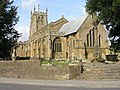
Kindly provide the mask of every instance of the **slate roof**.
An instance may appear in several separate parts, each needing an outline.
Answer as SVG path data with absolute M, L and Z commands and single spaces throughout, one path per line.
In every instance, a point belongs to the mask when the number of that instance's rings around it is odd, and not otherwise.
M 82 25 L 87 18 L 88 16 L 88 14 L 82 16 L 81 17 L 70 21 L 64 24 L 59 31 L 59 33 L 64 33 L 65 36 L 73 33 L 77 32 L 78 30 Z

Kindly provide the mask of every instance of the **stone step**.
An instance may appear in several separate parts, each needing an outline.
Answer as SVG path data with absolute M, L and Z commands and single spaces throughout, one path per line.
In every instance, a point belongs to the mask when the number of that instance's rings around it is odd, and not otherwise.
M 106 67 L 119 67 L 119 65 L 113 64 L 83 64 L 84 67 L 99 67 L 97 68 L 101 67 L 103 68 Z
M 120 68 L 118 67 L 103 67 L 105 68 L 99 67 L 85 67 L 82 69 L 87 70 L 120 70 Z
M 116 67 L 86 67 L 84 68 L 93 69 L 120 69 L 120 67 L 114 66 Z
M 100 71 L 83 71 L 83 73 L 87 74 L 91 74 L 94 73 L 92 74 L 98 73 L 96 74 L 107 73 L 120 73 L 120 70 L 107 70 L 109 71 L 102 70 L 104 71 L 100 70 L 102 71 L 98 70 Z
M 120 71 L 120 68 L 83 68 L 84 71 L 92 71 L 90 72 L 94 71 L 92 72 L 99 71 Z
M 88 74 L 83 74 L 80 76 L 89 77 L 90 77 L 94 76 L 92 77 L 97 76 L 99 77 L 100 76 L 120 76 L 120 73 L 100 73 L 102 74 L 98 73 L 100 74 L 95 73 L 92 73 Z
M 90 68 L 120 68 L 120 66 L 119 66 L 115 64 L 102 64 L 98 65 L 100 64 L 93 65 L 89 64 L 91 65 L 87 64 L 89 65 L 83 65 L 83 67 Z
M 80 80 L 120 80 L 120 76 L 98 76 L 100 77 L 96 76 L 91 76 L 87 77 L 83 76 L 77 76 L 77 78 L 75 79 Z
M 120 81 L 120 67 L 115 64 L 94 64 L 96 63 L 88 65 L 86 64 L 87 65 L 82 65 L 84 66 L 83 69 L 84 70 L 82 74 L 81 75 L 76 77 L 78 79 L 82 79 L 86 80 L 84 79 L 89 80 L 106 80 L 111 79 L 109 80 L 119 79 Z

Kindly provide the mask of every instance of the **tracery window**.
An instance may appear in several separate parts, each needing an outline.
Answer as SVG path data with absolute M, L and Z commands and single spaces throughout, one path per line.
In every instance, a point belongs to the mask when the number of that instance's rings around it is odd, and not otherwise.
M 62 52 L 62 46 L 61 39 L 58 37 L 54 39 L 53 44 L 53 52 Z
M 98 44 L 99 47 L 101 47 L 101 35 L 98 36 L 95 36 L 96 35 L 96 31 L 94 30 L 94 28 L 92 30 L 89 31 L 89 33 L 87 34 L 86 38 L 87 38 L 87 47 L 94 47 L 95 46 L 95 44 Z M 98 39 L 96 40 L 96 38 Z M 98 40 L 98 41 L 97 41 Z
M 93 27 L 92 31 L 91 29 L 87 35 L 87 47 L 94 47 L 95 43 L 95 32 Z

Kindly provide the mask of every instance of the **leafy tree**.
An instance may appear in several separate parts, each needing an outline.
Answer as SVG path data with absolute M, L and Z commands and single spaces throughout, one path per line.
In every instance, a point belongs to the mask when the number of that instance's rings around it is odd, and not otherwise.
M 14 27 L 17 23 L 19 18 L 17 15 L 17 8 L 19 7 L 17 7 L 13 5 L 12 5 L 14 1 L 12 0 L 0 0 L 0 58 L 5 58 L 3 59 L 8 58 L 11 56 L 11 50 L 14 45 L 15 45 L 19 37 L 19 33 L 14 29 Z
M 117 52 L 120 48 L 120 0 L 87 0 L 86 3 L 86 9 L 89 14 L 94 14 L 94 12 L 97 16 L 99 20 L 99 22 L 103 23 L 106 27 L 106 28 L 109 32 L 109 37 L 111 42 L 111 46 L 109 47 L 111 47 L 113 51 Z

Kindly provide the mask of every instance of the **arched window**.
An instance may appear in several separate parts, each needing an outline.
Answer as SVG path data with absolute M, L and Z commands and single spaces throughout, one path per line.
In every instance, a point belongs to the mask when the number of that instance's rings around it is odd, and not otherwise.
M 99 35 L 99 47 L 101 47 L 101 35 Z
M 54 39 L 53 44 L 53 52 L 62 52 L 62 50 L 61 39 L 57 37 L 57 38 Z
M 90 35 L 90 47 L 92 47 L 92 36 L 91 29 L 89 33 Z
M 87 34 L 87 47 L 89 47 L 89 34 Z
M 95 40 L 95 36 L 94 27 L 93 29 L 93 46 L 94 48 Z
M 43 15 L 42 17 L 41 15 L 41 23 L 43 23 L 44 19 Z
M 91 28 L 88 35 L 87 33 L 87 47 L 94 47 L 95 41 L 95 34 L 94 27 L 91 31 Z

